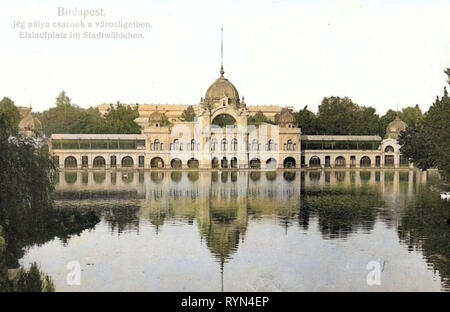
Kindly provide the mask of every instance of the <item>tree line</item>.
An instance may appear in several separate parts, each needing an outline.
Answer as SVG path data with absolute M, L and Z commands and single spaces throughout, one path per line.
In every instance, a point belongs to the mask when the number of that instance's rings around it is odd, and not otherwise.
M 371 107 L 360 106 L 347 97 L 337 97 L 333 96 L 324 98 L 319 106 L 317 115 L 306 107 L 294 113 L 295 124 L 302 129 L 302 134 L 315 135 L 378 135 L 383 138 L 386 133 L 386 126 L 395 119 L 397 115 L 405 122 L 409 125 L 419 123 L 423 118 L 423 113 L 418 105 L 407 107 L 398 112 L 391 109 L 381 116 L 377 115 L 375 108 Z
M 307 106 L 294 113 L 295 124 L 302 129 L 303 134 L 316 135 L 379 135 L 384 138 L 387 125 L 398 116 L 409 125 L 416 125 L 422 122 L 424 116 L 418 105 L 405 108 L 400 112 L 390 110 L 381 116 L 377 115 L 375 108 L 371 107 L 360 106 L 347 97 L 333 97 L 325 97 L 319 106 L 317 114 L 309 110 Z M 44 132 L 48 137 L 53 133 L 100 134 L 139 134 L 142 130 L 135 120 L 139 115 L 138 109 L 119 103 L 110 106 L 107 113 L 102 117 L 98 109 L 93 107 L 84 109 L 72 103 L 70 99 L 63 90 L 56 99 L 55 106 L 43 112 L 34 114 L 42 123 Z M 263 123 L 278 124 L 277 115 L 273 121 L 262 112 L 260 111 L 248 118 L 248 124 L 257 125 Z M 196 115 L 193 106 L 188 106 L 183 112 L 180 119 L 184 121 L 194 121 Z M 224 126 L 228 124 L 233 124 L 234 120 L 228 120 L 226 115 L 214 121 L 219 125 Z M 163 116 L 168 122 L 167 117 Z
M 70 99 L 63 90 L 56 99 L 56 106 L 40 113 L 33 114 L 41 121 L 45 135 L 49 136 L 54 133 L 92 134 L 141 134 L 141 127 L 134 121 L 139 115 L 138 108 L 132 108 L 119 102 L 115 105 L 111 105 L 106 114 L 103 117 L 97 108 L 92 108 L 84 109 L 72 103 Z
M 424 170 L 431 168 L 438 168 L 442 176 L 446 182 L 450 182 L 450 98 L 446 86 L 441 97 L 437 96 L 433 104 L 425 114 L 419 123 L 410 125 L 401 134 L 398 142 L 402 145 L 401 152 L 412 160 L 416 166 Z M 449 76 L 447 81 L 450 85 L 450 68 L 444 71 Z

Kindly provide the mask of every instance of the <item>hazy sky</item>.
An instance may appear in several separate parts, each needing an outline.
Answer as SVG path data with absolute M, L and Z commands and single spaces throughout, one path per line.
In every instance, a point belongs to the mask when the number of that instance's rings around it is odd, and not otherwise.
M 41 111 L 53 106 L 58 93 L 64 89 L 75 103 L 85 108 L 107 102 L 144 103 L 197 104 L 210 84 L 219 76 L 220 62 L 220 28 L 224 27 L 224 58 L 225 76 L 233 83 L 249 105 L 271 105 L 293 106 L 297 109 L 306 106 L 315 112 L 324 96 L 348 96 L 360 105 L 375 107 L 380 115 L 389 110 L 417 104 L 426 111 L 437 95 L 441 95 L 446 82 L 445 68 L 450 66 L 450 1 L 355 1 L 260 1 L 141 1 L 124 0 L 70 1 L 43 0 L 37 1 L 2 0 L 0 4 L 0 97 L 7 96 L 13 99 L 17 105 L 28 106 L 31 101 L 34 111 Z M 57 7 L 88 9 L 103 8 L 107 15 L 102 18 L 87 18 L 83 21 L 138 21 L 151 23 L 152 28 L 141 31 L 145 39 L 125 40 L 80 39 L 70 40 L 19 39 L 17 31 L 12 29 L 14 20 L 35 21 L 81 21 L 82 17 L 57 17 Z

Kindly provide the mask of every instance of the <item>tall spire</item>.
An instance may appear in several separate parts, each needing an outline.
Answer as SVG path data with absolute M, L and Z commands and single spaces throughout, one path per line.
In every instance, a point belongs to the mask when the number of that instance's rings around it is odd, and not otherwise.
M 221 28 L 221 67 L 220 72 L 222 78 L 224 76 L 223 61 L 223 28 Z

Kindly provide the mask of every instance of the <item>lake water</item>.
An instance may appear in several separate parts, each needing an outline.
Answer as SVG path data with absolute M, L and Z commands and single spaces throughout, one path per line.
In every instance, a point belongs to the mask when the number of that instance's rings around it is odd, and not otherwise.
M 102 220 L 92 228 L 63 240 L 56 238 L 28 248 L 19 263 L 26 266 L 35 260 L 44 272 L 53 277 L 57 291 L 439 291 L 450 290 L 450 203 L 440 199 L 439 194 L 430 191 L 424 174 L 414 170 L 353 170 L 283 171 L 178 171 L 153 172 L 145 171 L 96 171 L 60 172 L 57 178 L 55 196 L 57 209 L 94 209 Z M 67 264 L 73 261 L 80 264 L 80 285 L 67 285 L 67 275 L 74 270 L 67 270 Z

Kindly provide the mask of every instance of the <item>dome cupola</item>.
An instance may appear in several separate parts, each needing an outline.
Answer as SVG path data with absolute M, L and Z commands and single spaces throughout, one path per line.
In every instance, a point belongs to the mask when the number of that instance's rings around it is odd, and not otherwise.
M 294 126 L 294 117 L 291 110 L 288 108 L 283 108 L 280 113 L 278 120 L 280 126 L 283 127 L 293 128 Z
M 206 101 L 215 102 L 220 100 L 226 96 L 230 102 L 235 104 L 240 102 L 239 94 L 235 86 L 227 79 L 223 75 L 223 69 L 221 69 L 221 75 L 207 90 L 205 98 Z
M 151 126 L 160 127 L 163 122 L 164 118 L 162 113 L 158 111 L 155 111 L 149 116 L 148 121 L 149 126 Z
M 405 130 L 407 126 L 407 124 L 400 119 L 398 115 L 397 115 L 395 119 L 391 122 L 388 125 L 386 129 L 386 134 L 385 138 L 390 138 L 395 139 L 397 140 L 399 136 L 401 131 Z

